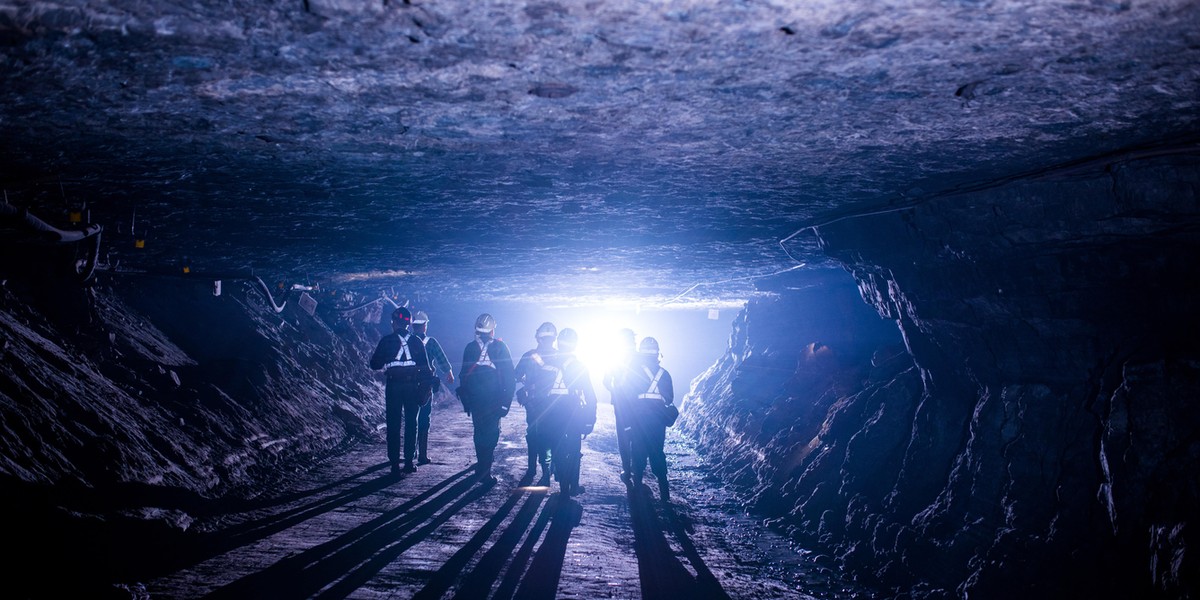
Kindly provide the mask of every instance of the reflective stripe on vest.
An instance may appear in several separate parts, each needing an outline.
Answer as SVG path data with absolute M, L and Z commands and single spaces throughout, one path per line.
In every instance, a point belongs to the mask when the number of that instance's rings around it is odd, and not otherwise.
M 564 377 L 567 367 L 575 362 L 576 358 L 572 355 L 567 358 L 561 367 L 553 368 L 557 371 L 556 380 L 549 394 L 553 396 L 567 396 L 572 394 L 572 391 L 565 382 Z M 583 394 L 581 390 L 573 390 L 577 398 L 582 403 L 584 399 Z
M 547 363 L 539 353 L 535 351 L 530 354 L 530 358 L 537 366 L 539 371 L 547 373 L 552 372 L 555 374 L 555 379 L 551 386 L 548 390 L 538 391 L 547 395 L 559 396 L 568 394 L 568 389 L 564 382 L 562 369 Z M 534 380 L 537 381 L 536 375 Z
M 477 343 L 481 346 L 481 353 L 475 364 L 482 367 L 495 367 L 488 354 L 488 348 L 491 342 L 484 344 L 477 339 Z
M 660 401 L 664 401 L 664 398 L 658 388 L 658 383 L 664 371 L 660 366 L 657 372 L 652 377 L 647 391 L 638 396 L 639 399 L 651 399 Z M 646 367 L 642 367 L 647 376 L 651 376 L 651 371 Z
M 565 363 L 562 368 L 558 368 L 551 365 L 545 365 L 542 369 L 549 370 L 553 370 L 555 373 L 555 380 L 553 385 L 548 392 L 548 395 L 557 396 L 566 396 L 569 392 L 568 388 L 564 380 L 564 371 L 566 367 Z
M 399 337 L 401 343 L 401 347 L 393 361 L 384 365 L 384 369 L 395 367 L 403 367 L 416 366 L 416 362 L 412 358 L 407 342 L 410 336 Z

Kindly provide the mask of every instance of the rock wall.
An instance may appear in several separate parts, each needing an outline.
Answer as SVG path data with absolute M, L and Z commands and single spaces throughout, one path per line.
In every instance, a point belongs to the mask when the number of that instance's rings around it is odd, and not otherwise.
M 810 291 L 750 304 L 735 325 L 729 351 L 687 399 L 684 424 L 711 452 L 749 466 L 731 473 L 755 492 L 753 506 L 805 541 L 827 550 L 842 564 L 900 595 L 920 597 L 1197 597 L 1199 578 L 1200 444 L 1200 343 L 1196 338 L 1200 289 L 1194 282 L 1200 235 L 1200 156 L 1184 153 L 1077 167 L 974 192 L 933 199 L 910 209 L 840 221 L 816 229 L 824 249 L 851 273 L 865 302 L 900 327 L 904 351 L 873 351 L 870 343 L 841 348 L 817 324 L 827 317 L 804 310 Z M 822 358 L 820 344 L 827 344 L 839 361 Z M 843 323 L 870 332 L 869 320 Z
M 211 280 L 103 276 L 92 288 L 21 276 L 0 285 L 0 424 L 0 482 L 29 496 L 56 490 L 91 490 L 96 496 L 127 495 L 130 506 L 141 506 L 135 490 L 142 486 L 173 490 L 199 501 L 249 490 L 282 475 L 279 470 L 321 455 L 346 442 L 375 434 L 373 424 L 382 420 L 381 386 L 364 364 L 377 336 L 371 325 L 310 315 L 293 300 L 277 314 L 257 284 L 243 281 L 224 281 L 221 295 L 213 296 Z M 74 511 L 91 512 L 81 498 L 70 505 Z

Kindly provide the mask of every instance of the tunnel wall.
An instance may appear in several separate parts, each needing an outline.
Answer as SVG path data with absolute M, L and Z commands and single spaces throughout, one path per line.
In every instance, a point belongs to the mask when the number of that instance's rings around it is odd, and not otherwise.
M 735 324 L 729 351 L 688 397 L 683 426 L 753 494 L 753 508 L 855 572 L 898 595 L 920 597 L 1197 597 L 1200 447 L 1200 355 L 1195 258 L 1200 255 L 1200 158 L 1191 153 L 1084 164 L 982 190 L 933 199 L 906 210 L 840 221 L 817 229 L 823 248 L 852 274 L 863 300 L 903 333 L 902 351 L 861 343 L 854 353 L 825 340 L 829 332 L 815 331 L 803 291 L 749 304 Z M 764 355 L 778 354 L 781 339 L 800 360 L 764 365 Z M 838 362 L 802 353 L 813 341 L 830 345 Z M 869 320 L 843 324 L 870 328 Z
M 376 435 L 373 424 L 382 420 L 381 386 L 364 364 L 377 336 L 370 324 L 348 320 L 330 322 L 301 308 L 295 296 L 276 314 L 263 291 L 252 281 L 224 281 L 221 296 L 214 296 L 212 280 L 163 277 L 101 276 L 93 286 L 27 277 L 27 272 L 0 285 L 0 423 L 0 480 L 17 497 L 60 502 L 81 513 L 107 512 L 111 498 L 120 497 L 132 507 L 145 506 L 149 487 L 182 492 L 163 506 L 185 525 L 198 500 L 243 492 L 285 475 L 290 466 L 321 456 L 350 441 Z

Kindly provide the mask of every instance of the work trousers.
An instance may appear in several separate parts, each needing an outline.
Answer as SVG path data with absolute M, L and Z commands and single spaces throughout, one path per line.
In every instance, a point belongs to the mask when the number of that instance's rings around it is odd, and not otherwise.
M 500 436 L 500 421 L 502 414 L 498 412 L 482 413 L 473 411 L 472 420 L 474 432 L 473 439 L 477 460 L 476 473 L 482 475 L 489 475 L 493 464 L 495 452 Z
M 388 381 L 385 389 L 386 433 L 388 458 L 390 465 L 398 466 L 401 459 L 401 441 L 403 441 L 403 458 L 406 463 L 413 461 L 416 443 L 418 413 L 422 399 L 421 394 L 424 389 L 413 383 L 394 381 Z
M 417 446 L 417 456 L 421 459 L 426 459 L 428 456 L 428 436 L 430 425 L 430 420 L 433 404 L 432 400 L 419 407 L 417 413 L 417 430 L 416 434 Z
M 559 481 L 560 485 L 566 488 L 578 487 L 579 483 L 581 466 L 581 454 L 582 438 L 580 434 L 568 431 L 557 436 L 551 454 L 555 478 Z
M 528 453 L 528 466 L 531 471 L 540 464 L 545 474 L 549 467 L 552 441 L 548 435 L 549 427 L 544 418 L 545 410 L 548 400 L 544 398 L 531 399 L 526 406 L 527 416 L 527 430 L 526 437 Z
M 631 444 L 632 472 L 635 480 L 640 480 L 648 461 L 652 473 L 661 481 L 665 481 L 667 474 L 667 466 L 664 449 L 665 441 L 665 427 L 659 425 L 635 424 L 631 431 L 632 435 Z
M 622 473 L 632 473 L 632 456 L 631 447 L 632 433 L 630 430 L 630 420 L 627 415 L 628 410 L 622 402 L 613 402 L 615 421 L 617 442 L 622 469 Z
M 550 459 L 555 479 L 566 489 L 578 484 L 581 455 L 581 436 L 572 429 L 572 424 L 575 417 L 576 407 L 571 398 L 565 396 L 555 399 L 544 413 L 538 425 L 541 434 L 550 450 Z

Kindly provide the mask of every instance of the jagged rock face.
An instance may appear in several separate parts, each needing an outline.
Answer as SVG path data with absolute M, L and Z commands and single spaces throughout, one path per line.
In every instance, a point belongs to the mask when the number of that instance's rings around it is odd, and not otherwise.
M 1 287 L 0 334 L 4 341 L 0 373 L 1 422 L 5 425 L 2 471 L 7 485 L 80 484 L 107 491 L 141 483 L 207 495 L 222 495 L 271 479 L 282 466 L 319 455 L 352 438 L 373 435 L 372 424 L 381 420 L 380 386 L 364 366 L 371 326 L 342 321 L 344 331 L 336 332 L 292 302 L 277 314 L 259 289 L 243 284 L 225 285 L 219 297 L 210 293 L 211 282 L 150 280 L 84 289 L 67 285 L 52 288 L 43 279 L 34 290 L 17 280 Z
M 1191 263 L 1200 245 L 1193 218 L 1200 206 L 1200 162 L 1193 154 L 1099 165 L 931 201 L 910 209 L 841 222 L 818 229 L 824 248 L 848 266 L 868 303 L 900 326 L 907 352 L 866 362 L 869 346 L 860 347 L 855 360 L 828 368 L 814 386 L 786 386 L 812 372 L 811 362 L 791 371 L 764 364 L 762 353 L 782 336 L 753 328 L 759 319 L 793 334 L 792 354 L 821 337 L 804 318 L 800 298 L 778 300 L 790 309 L 752 303 L 736 329 L 731 351 L 697 389 L 686 422 L 711 448 L 759 458 L 738 475 L 757 490 L 757 505 L 795 533 L 829 547 L 847 565 L 906 592 L 988 597 L 1150 594 L 1178 597 L 1196 593 L 1195 533 L 1200 500 L 1194 477 L 1200 470 L 1196 407 L 1198 294 Z M 789 414 L 785 428 L 761 417 L 775 413 Z

